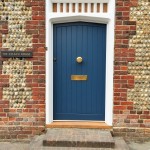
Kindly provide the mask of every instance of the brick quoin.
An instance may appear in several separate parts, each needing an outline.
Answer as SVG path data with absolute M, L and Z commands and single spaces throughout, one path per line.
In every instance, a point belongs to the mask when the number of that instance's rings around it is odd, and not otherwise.
M 26 106 L 23 108 L 10 108 L 10 100 L 3 100 L 3 87 L 9 87 L 10 76 L 2 74 L 3 66 L 3 62 L 9 59 L 0 57 L 0 139 L 15 139 L 17 140 L 28 139 L 32 137 L 37 134 L 41 134 L 45 129 L 45 1 L 41 0 L 32 1 L 28 0 L 25 0 L 25 7 L 31 9 L 31 20 L 25 21 L 25 31 L 27 35 L 31 35 L 32 39 L 32 47 L 25 49 L 28 50 L 33 51 L 33 58 L 26 58 L 25 60 L 33 63 L 33 73 L 29 75 L 27 73 L 26 77 L 25 83 L 26 81 L 26 87 L 32 89 L 32 98 L 26 101 Z M 8 48 L 4 48 L 2 44 L 2 35 L 7 35 L 9 26 L 7 21 L 0 21 L 0 50 L 8 50 Z M 1 20 L 1 15 L 0 18 Z
M 115 135 L 121 135 L 125 137 L 129 137 L 133 138 L 134 136 L 137 137 L 145 137 L 145 138 L 150 136 L 149 131 L 145 129 L 150 127 L 150 126 L 148 118 L 149 118 L 150 111 L 144 111 L 144 110 L 139 112 L 138 110 L 134 109 L 134 102 L 133 102 L 127 97 L 128 91 L 128 89 L 133 89 L 135 85 L 135 76 L 131 74 L 128 73 L 128 63 L 130 62 L 134 62 L 135 60 L 135 49 L 129 47 L 129 39 L 131 39 L 135 34 L 136 36 L 136 21 L 131 21 L 130 18 L 130 8 L 133 7 L 137 7 L 138 5 L 138 0 L 128 0 L 124 1 L 120 0 L 116 0 L 116 15 L 115 36 L 114 67 L 114 109 L 113 113 L 114 113 L 113 129 Z M 138 127 L 136 131 L 136 129 L 132 130 L 132 135 L 130 129 L 134 128 Z

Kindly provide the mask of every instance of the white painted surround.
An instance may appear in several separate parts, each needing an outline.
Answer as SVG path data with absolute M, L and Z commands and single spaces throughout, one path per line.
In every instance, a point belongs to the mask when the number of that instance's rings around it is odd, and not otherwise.
M 114 51 L 114 31 L 115 11 L 115 0 L 64 0 L 46 0 L 46 45 L 47 49 L 46 54 L 46 124 L 49 124 L 53 122 L 53 24 L 58 23 L 73 22 L 80 21 L 98 23 L 103 23 L 107 25 L 107 33 L 106 38 L 107 36 L 106 43 L 106 79 L 105 100 L 105 123 L 111 126 L 113 122 L 113 71 Z M 52 9 L 52 3 L 57 3 L 57 2 L 61 3 L 63 2 L 68 3 L 66 2 L 79 3 L 89 3 L 87 2 L 95 3 L 99 2 L 100 3 L 108 3 L 108 12 L 106 13 L 99 13 L 95 12 L 91 13 L 78 12 L 70 13 L 72 12 L 67 13 L 55 12 L 55 13 L 51 11 Z

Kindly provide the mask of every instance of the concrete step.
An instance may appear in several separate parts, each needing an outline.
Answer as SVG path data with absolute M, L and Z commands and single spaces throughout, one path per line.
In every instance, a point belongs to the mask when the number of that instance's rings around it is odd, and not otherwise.
M 51 128 L 53 129 L 48 129 L 48 130 L 43 140 L 43 146 L 58 147 L 70 147 L 91 148 L 114 148 L 115 146 L 115 142 L 109 130 L 91 129 L 86 129 L 68 128 Z

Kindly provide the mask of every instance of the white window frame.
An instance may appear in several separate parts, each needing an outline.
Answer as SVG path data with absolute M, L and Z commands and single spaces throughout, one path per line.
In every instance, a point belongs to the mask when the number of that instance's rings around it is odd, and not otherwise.
M 52 7 L 52 3 L 50 0 L 46 0 L 46 45 L 47 49 L 46 54 L 46 124 L 49 124 L 53 122 L 53 24 L 58 23 L 75 22 L 80 21 L 98 23 L 103 23 L 107 25 L 106 46 L 106 79 L 105 100 L 105 120 L 104 122 L 109 125 L 112 126 L 113 122 L 113 72 L 114 52 L 114 31 L 115 11 L 115 0 L 106 0 L 107 3 L 108 1 L 108 13 L 59 13 L 61 12 L 56 13 L 50 12 L 50 11 Z M 102 0 L 94 0 L 96 1 L 100 1 Z M 56 0 L 53 0 L 53 1 L 57 1 Z M 58 1 L 60 1 L 61 0 L 57 0 Z M 70 3 L 71 0 L 69 0 Z M 82 0 L 77 0 L 80 1 Z

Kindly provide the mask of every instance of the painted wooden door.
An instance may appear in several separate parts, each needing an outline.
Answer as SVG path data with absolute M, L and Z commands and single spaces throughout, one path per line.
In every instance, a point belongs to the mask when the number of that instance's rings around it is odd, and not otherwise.
M 54 42 L 54 55 L 53 53 L 54 61 L 54 97 L 53 108 L 54 108 L 53 112 L 53 116 L 54 120 L 105 120 L 105 79 L 106 45 L 106 25 L 102 24 L 87 23 L 79 22 L 74 23 L 56 24 L 55 23 L 53 32 Z M 77 77 L 77 80 L 71 79 L 71 75 L 87 75 L 85 76 Z M 82 57 L 82 62 L 78 63 L 76 60 L 77 57 Z M 81 78 L 87 76 L 87 80 L 80 80 Z

